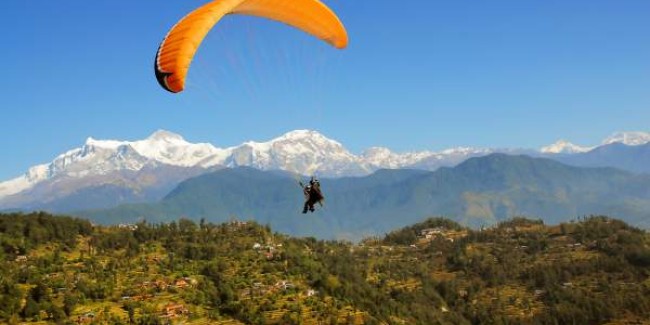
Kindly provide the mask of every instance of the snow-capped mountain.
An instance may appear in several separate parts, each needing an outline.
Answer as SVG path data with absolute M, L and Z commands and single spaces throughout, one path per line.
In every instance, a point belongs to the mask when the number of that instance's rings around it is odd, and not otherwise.
M 144 139 L 136 141 L 98 140 L 89 137 L 82 146 L 59 155 L 49 163 L 32 167 L 22 176 L 0 183 L 0 209 L 40 206 L 45 203 L 54 204 L 72 196 L 85 198 L 112 195 L 117 197 L 101 200 L 106 204 L 118 202 L 134 202 L 158 197 L 183 180 L 214 169 L 229 167 L 246 166 L 264 170 L 281 170 L 304 175 L 316 175 L 322 177 L 362 176 L 384 168 L 392 169 L 403 168 L 434 170 L 444 166 L 454 166 L 469 158 L 498 152 L 502 153 L 574 157 L 619 142 L 625 145 L 638 145 L 650 142 L 650 134 L 643 132 L 623 132 L 614 134 L 603 141 L 604 145 L 596 147 L 584 147 L 561 141 L 537 151 L 518 149 L 493 149 L 460 147 L 437 152 L 427 151 L 396 153 L 387 148 L 373 147 L 357 155 L 350 152 L 340 143 L 312 130 L 296 130 L 265 142 L 248 141 L 238 146 L 220 148 L 207 143 L 190 143 L 177 134 L 161 130 Z M 642 157 L 641 153 L 636 153 L 636 157 Z
M 578 146 L 562 140 L 554 144 L 541 149 L 543 156 L 557 160 L 563 163 L 580 167 L 612 167 L 637 173 L 650 173 L 650 133 L 644 132 L 616 132 L 603 140 L 601 144 L 593 147 Z
M 218 157 L 223 151 L 209 144 L 202 143 L 194 144 L 185 141 L 181 136 L 165 131 L 157 131 L 145 140 L 131 142 L 125 141 L 87 139 L 83 146 L 69 151 L 60 155 L 48 164 L 44 164 L 33 167 L 24 175 L 6 182 L 0 183 L 0 198 L 22 192 L 44 181 L 64 177 L 80 179 L 89 176 L 105 175 L 117 171 L 138 171 L 149 165 L 155 166 L 161 164 L 183 167 L 206 167 L 201 162 L 208 157 Z
M 571 154 L 587 152 L 593 149 L 593 147 L 585 147 L 573 144 L 565 140 L 560 140 L 555 143 L 548 146 L 543 147 L 539 150 L 543 153 L 550 154 Z
M 436 154 L 430 151 L 414 152 L 399 154 L 393 152 L 387 148 L 381 147 L 373 147 L 366 150 L 362 153 L 360 158 L 368 165 L 376 169 L 380 168 L 393 169 L 411 165 L 435 155 Z
M 225 150 L 216 148 L 212 145 L 207 143 L 189 143 L 181 136 L 177 134 L 162 130 L 155 132 L 147 138 L 143 140 L 131 142 L 125 141 L 115 141 L 111 140 L 105 141 L 89 138 L 83 147 L 98 147 L 113 150 L 126 150 L 131 149 L 141 156 L 154 161 L 174 166 L 190 167 L 197 166 L 208 167 L 202 162 L 207 158 L 219 157 L 224 154 Z M 141 168 L 133 166 L 136 170 Z
M 228 149 L 230 153 L 228 157 L 219 163 L 228 167 L 245 166 L 253 167 L 264 170 L 283 170 L 305 175 L 317 174 L 325 176 L 339 176 L 368 174 L 372 170 L 364 166 L 363 162 L 356 156 L 351 153 L 338 142 L 327 138 L 316 131 L 304 130 L 296 130 L 266 142 L 247 142 L 237 147 Z
M 21 192 L 29 188 L 35 184 L 43 180 L 47 179 L 49 171 L 47 163 L 42 165 L 38 165 L 29 169 L 23 176 L 7 181 L 0 183 L 0 198 L 5 196 L 10 195 Z
M 616 143 L 620 143 L 629 146 L 638 146 L 650 143 L 650 132 L 634 131 L 632 132 L 616 132 L 611 135 L 602 141 L 600 145 L 594 146 L 583 146 L 577 145 L 565 140 L 560 140 L 553 144 L 541 148 L 540 152 L 544 154 L 572 154 L 585 153 L 597 148 Z
M 646 132 L 637 131 L 635 132 L 617 132 L 605 139 L 602 143 L 604 145 L 615 143 L 622 143 L 626 145 L 632 146 L 641 145 L 648 143 L 650 143 L 650 133 Z
M 188 178 L 208 171 L 207 166 L 200 164 L 205 158 L 219 156 L 221 151 L 208 144 L 193 144 L 185 141 L 181 136 L 165 131 L 157 131 L 146 139 L 132 142 L 124 141 L 87 139 L 81 147 L 63 153 L 48 164 L 35 166 L 22 176 L 0 184 L 0 208 L 42 208 L 59 207 L 94 208 L 102 207 L 120 203 L 137 202 L 160 198 L 180 182 Z M 70 197 L 84 198 L 71 201 Z M 71 203 L 63 205 L 62 201 Z
M 213 168 L 246 166 L 264 170 L 282 170 L 304 175 L 316 175 L 323 177 L 362 176 L 382 168 L 410 168 L 435 169 L 441 166 L 452 166 L 469 157 L 490 153 L 490 150 L 460 148 L 437 152 L 426 151 L 397 154 L 386 148 L 372 148 L 359 155 L 352 154 L 340 143 L 311 130 L 296 130 L 265 142 L 248 141 L 238 146 L 226 148 L 219 148 L 207 143 L 190 143 L 177 134 L 160 130 L 143 140 L 129 141 L 87 139 L 81 147 L 64 152 L 49 163 L 36 166 L 20 177 L 0 183 L 0 209 L 22 206 L 36 206 L 45 202 L 55 202 L 72 195 L 80 196 L 81 191 L 100 188 L 106 193 L 108 185 L 111 193 L 118 193 L 122 197 L 113 201 L 135 201 L 156 196 L 143 192 L 151 191 L 158 194 L 188 177 L 194 176 Z

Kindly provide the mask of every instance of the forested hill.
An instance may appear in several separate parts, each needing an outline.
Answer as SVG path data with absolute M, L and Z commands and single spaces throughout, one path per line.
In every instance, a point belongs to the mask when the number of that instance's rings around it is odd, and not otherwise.
M 41 214 L 0 214 L 0 323 L 38 322 L 61 323 L 148 324 L 383 324 L 483 324 L 496 323 L 541 324 L 621 324 L 650 319 L 650 239 L 647 233 L 617 220 L 593 216 L 578 222 L 547 226 L 538 220 L 512 219 L 489 229 L 471 230 L 445 219 L 432 219 L 392 232 L 381 238 L 368 238 L 357 244 L 292 237 L 272 232 L 269 227 L 250 222 L 234 221 L 222 224 L 197 223 L 184 219 L 166 224 L 126 224 L 111 227 L 93 226 L 87 221 Z
M 299 236 L 312 236 L 323 239 L 342 238 L 356 240 L 371 234 L 380 234 L 421 221 L 430 216 L 446 216 L 462 224 L 478 228 L 483 225 L 492 225 L 515 216 L 536 216 L 551 224 L 555 224 L 584 215 L 603 214 L 621 218 L 634 226 L 650 228 L 650 175 L 640 175 L 611 168 L 587 168 L 570 166 L 548 159 L 500 154 L 494 154 L 483 157 L 472 158 L 453 168 L 442 168 L 434 172 L 411 170 L 381 170 L 366 177 L 323 179 L 321 183 L 325 196 L 325 207 L 315 214 L 301 215 L 303 199 L 302 192 L 295 179 L 285 174 L 261 171 L 250 168 L 224 169 L 184 181 L 158 204 L 128 205 L 109 210 L 89 211 L 78 214 L 103 224 L 112 224 L 143 219 L 154 221 L 172 221 L 184 216 L 197 221 L 203 218 L 212 222 L 225 222 L 233 216 L 270 225 L 276 230 Z

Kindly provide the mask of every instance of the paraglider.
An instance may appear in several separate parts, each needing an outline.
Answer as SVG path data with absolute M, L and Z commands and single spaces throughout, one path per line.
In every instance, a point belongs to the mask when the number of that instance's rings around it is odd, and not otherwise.
M 236 14 L 256 16 L 278 21 L 294 27 L 323 40 L 339 49 L 345 48 L 348 43 L 347 33 L 344 26 L 334 12 L 318 0 L 214 0 L 195 10 L 180 20 L 169 32 L 160 45 L 155 58 L 155 72 L 157 80 L 163 88 L 173 93 L 181 92 L 185 85 L 185 79 L 194 56 L 204 38 L 216 23 L 224 16 L 230 14 Z
M 315 204 L 318 203 L 322 208 L 323 206 L 324 197 L 320 188 L 320 183 L 316 178 L 312 177 L 308 185 L 303 185 L 302 182 L 298 182 L 303 189 L 303 193 L 305 197 L 305 201 L 302 213 L 306 215 L 307 211 L 314 212 L 315 210 Z

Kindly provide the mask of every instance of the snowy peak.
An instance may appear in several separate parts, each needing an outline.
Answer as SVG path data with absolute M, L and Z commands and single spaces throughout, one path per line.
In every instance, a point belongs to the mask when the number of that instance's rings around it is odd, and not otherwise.
M 327 138 L 319 132 L 312 130 L 295 130 L 286 133 L 278 138 L 271 140 L 271 142 L 284 141 L 302 141 L 304 140 L 322 142 L 330 142 L 339 143 L 335 141 Z
M 339 142 L 327 138 L 316 131 L 306 130 L 299 130 L 290 132 L 266 142 L 256 142 L 252 141 L 246 142 L 240 146 L 230 149 L 235 152 L 242 151 L 250 151 L 262 155 L 277 155 L 279 154 L 294 157 L 307 154 L 325 155 L 342 154 L 352 156 Z
M 188 167 L 194 166 L 214 155 L 218 155 L 223 151 L 207 143 L 199 143 L 195 144 L 187 142 L 182 136 L 165 130 L 159 130 L 150 135 L 147 139 L 129 143 L 138 153 L 145 157 L 165 164 L 177 166 Z
M 492 153 L 492 149 L 477 148 L 471 147 L 458 147 L 454 148 L 446 149 L 436 154 L 446 156 L 450 155 L 463 156 L 475 154 L 487 154 Z
M 409 166 L 421 161 L 434 155 L 434 153 L 426 151 L 399 154 L 391 151 L 390 149 L 383 147 L 371 147 L 363 152 L 360 157 L 365 163 L 370 165 L 373 169 L 380 168 L 387 168 L 391 169 Z
M 317 154 L 321 155 L 340 154 L 351 156 L 353 155 L 347 151 L 342 144 L 334 140 L 328 138 L 316 131 L 310 130 L 295 130 L 287 133 L 281 136 L 264 143 L 256 143 L 252 142 L 246 143 L 252 146 L 274 151 L 281 151 L 292 156 L 304 154 Z
M 471 157 L 481 156 L 494 152 L 511 152 L 506 149 L 488 149 L 460 147 L 439 151 L 423 151 L 396 153 L 385 147 L 371 147 L 358 156 L 350 152 L 340 143 L 312 130 L 295 130 L 265 142 L 250 141 L 234 147 L 219 148 L 207 143 L 190 143 L 178 134 L 164 130 L 157 130 L 145 139 L 134 141 L 100 140 L 89 137 L 81 147 L 64 152 L 49 163 L 33 167 L 20 177 L 0 183 L 0 198 L 26 191 L 40 183 L 57 182 L 63 178 L 79 180 L 78 184 L 86 184 L 87 178 L 109 175 L 115 172 L 136 172 L 148 167 L 156 168 L 166 166 L 185 168 L 208 168 L 218 166 L 236 167 L 245 166 L 266 170 L 282 170 L 300 174 L 330 177 L 365 175 L 381 168 L 413 168 L 434 170 L 442 166 L 453 166 Z M 650 132 L 618 132 L 604 140 L 604 144 L 619 142 L 628 145 L 637 145 L 650 142 Z M 571 154 L 586 152 L 594 148 L 575 145 L 563 139 L 553 144 L 540 149 L 541 153 L 554 154 L 562 153 Z
M 606 145 L 614 143 L 621 143 L 630 146 L 642 145 L 650 142 L 650 133 L 639 131 L 634 132 L 618 132 L 614 133 L 602 141 L 601 145 Z M 576 145 L 566 140 L 560 140 L 555 143 L 541 148 L 540 151 L 547 154 L 572 154 L 588 152 L 596 148 L 598 146 L 593 146 L 589 147 Z
M 267 144 L 276 149 L 290 150 L 295 149 L 295 153 L 317 152 L 322 154 L 335 153 L 342 153 L 351 154 L 345 149 L 341 143 L 327 138 L 318 132 L 317 131 L 303 130 L 288 132 L 282 136 L 272 140 Z
M 88 137 L 86 141 L 84 145 L 84 146 L 93 147 L 98 147 L 110 149 L 115 149 L 120 146 L 125 144 L 126 142 L 122 141 L 108 140 L 97 140 L 91 137 Z
M 397 168 L 403 163 L 400 155 L 393 152 L 389 149 L 384 147 L 372 147 L 362 152 L 360 159 L 361 159 L 367 164 L 375 168 L 389 168 L 387 169 Z
M 390 159 L 396 156 L 390 149 L 383 147 L 371 147 L 362 152 L 361 157 L 365 160 L 371 163 L 375 162 L 379 162 L 383 160 Z
M 357 157 L 352 154 L 338 142 L 327 138 L 318 132 L 310 130 L 295 130 L 266 142 L 258 142 L 250 141 L 231 149 L 231 154 L 223 164 L 227 166 L 250 166 L 265 170 L 278 169 L 303 174 L 312 174 L 317 172 L 321 174 L 334 175 L 362 174 L 368 172 L 361 168 Z
M 552 154 L 568 154 L 581 153 L 589 151 L 594 147 L 584 147 L 573 144 L 565 140 L 560 140 L 555 143 L 548 146 L 543 147 L 539 150 L 543 153 Z
M 150 135 L 147 139 L 148 140 L 153 142 L 154 141 L 161 141 L 170 143 L 174 142 L 179 143 L 187 143 L 184 138 L 180 135 L 169 131 L 163 130 L 162 129 L 156 131 Z
M 634 132 L 617 132 L 605 139 L 602 143 L 604 145 L 615 143 L 621 143 L 632 146 L 638 145 L 642 145 L 650 142 L 650 133 L 639 131 Z
M 30 188 L 32 185 L 37 183 L 48 178 L 50 174 L 50 171 L 47 164 L 43 164 L 32 167 L 25 173 L 23 177 L 19 177 L 11 180 L 0 183 L 0 198 L 17 193 Z
M 179 135 L 165 130 L 158 130 L 144 140 L 137 141 L 99 140 L 89 137 L 81 147 L 70 150 L 58 156 L 49 163 L 30 168 L 24 175 L 15 179 L 0 183 L 0 197 L 11 195 L 24 191 L 42 182 L 60 177 L 82 178 L 89 176 L 105 175 L 117 171 L 138 171 L 147 166 L 163 164 L 184 167 L 209 167 L 216 164 L 212 163 L 207 166 L 202 163 L 212 157 L 223 155 L 223 150 L 206 143 L 193 144 L 186 141 Z

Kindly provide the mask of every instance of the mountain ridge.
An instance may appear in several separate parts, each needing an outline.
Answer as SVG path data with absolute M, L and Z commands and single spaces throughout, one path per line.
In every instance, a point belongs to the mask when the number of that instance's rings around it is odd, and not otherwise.
M 180 183 L 178 187 L 157 204 L 129 205 L 102 211 L 86 211 L 78 213 L 99 222 L 128 222 L 142 217 L 156 221 L 167 221 L 185 217 L 197 220 L 203 218 L 213 222 L 225 221 L 234 216 L 268 224 L 288 234 L 331 238 L 339 236 L 355 238 L 365 235 L 378 234 L 432 216 L 446 216 L 465 225 L 477 227 L 494 224 L 514 216 L 544 216 L 546 222 L 555 223 L 585 215 L 605 213 L 619 217 L 634 225 L 648 227 L 650 218 L 650 175 L 642 176 L 613 168 L 588 168 L 571 166 L 546 158 L 534 158 L 523 155 L 492 154 L 484 157 L 471 158 L 455 167 L 445 167 L 433 172 L 418 170 L 380 170 L 368 176 L 321 179 L 321 183 L 325 196 L 325 207 L 315 214 L 301 215 L 302 195 L 296 179 L 288 175 L 275 174 L 250 168 L 224 169 L 192 178 Z
M 523 153 L 533 156 L 549 157 L 568 164 L 580 166 L 611 166 L 643 173 L 650 172 L 650 145 L 641 143 L 650 140 L 650 135 L 643 132 L 616 133 L 603 141 L 604 145 L 594 147 L 590 151 L 578 150 L 577 146 L 562 142 L 558 148 L 539 151 L 516 149 L 453 148 L 437 152 L 427 151 L 396 153 L 385 147 L 372 147 L 357 155 L 350 152 L 339 142 L 328 138 L 314 130 L 295 130 L 265 142 L 248 141 L 238 146 L 219 148 L 207 143 L 189 143 L 182 136 L 168 131 L 158 130 L 145 139 L 134 141 L 99 140 L 89 137 L 82 147 L 68 151 L 58 156 L 51 163 L 33 166 L 23 176 L 0 183 L 0 209 L 32 209 L 36 207 L 59 206 L 58 212 L 67 212 L 75 209 L 76 202 L 64 196 L 85 191 L 89 197 L 99 197 L 89 192 L 103 186 L 122 187 L 121 193 L 130 192 L 126 201 L 118 196 L 102 202 L 135 202 L 160 197 L 160 195 L 139 195 L 134 189 L 142 188 L 146 191 L 159 192 L 158 188 L 147 189 L 149 182 L 137 183 L 141 180 L 131 175 L 146 170 L 161 169 L 155 174 L 156 182 L 175 185 L 186 178 L 216 169 L 248 166 L 264 170 L 282 170 L 296 174 L 329 177 L 363 176 L 383 168 L 396 168 L 419 169 L 433 171 L 446 166 L 455 166 L 471 157 L 478 157 L 498 152 L 516 155 Z M 619 151 L 608 151 L 604 149 L 613 146 L 623 146 Z M 106 204 L 98 202 L 94 208 L 105 208 Z M 68 201 L 68 205 L 56 203 L 52 200 Z

